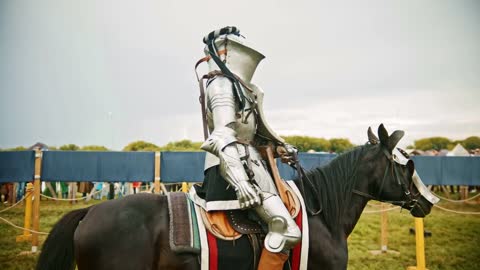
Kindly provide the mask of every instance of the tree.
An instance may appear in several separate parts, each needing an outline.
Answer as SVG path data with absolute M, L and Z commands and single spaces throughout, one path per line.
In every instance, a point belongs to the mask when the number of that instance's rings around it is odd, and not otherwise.
M 431 138 L 426 138 L 414 141 L 414 145 L 415 149 L 424 150 L 422 151 L 431 150 L 436 150 L 438 151 L 444 149 L 452 149 L 454 145 L 448 138 L 442 137 L 429 137 Z
M 60 145 L 59 150 L 66 151 L 76 151 L 80 149 L 80 147 L 74 144 L 66 144 L 61 146 Z
M 480 148 L 480 137 L 475 136 L 471 136 L 460 142 L 467 150 L 472 150 Z
M 347 150 L 355 146 L 348 140 L 350 139 L 342 138 L 333 138 L 329 140 L 330 144 L 330 149 L 332 152 L 339 153 L 345 152 Z
M 329 151 L 329 150 L 331 146 L 329 141 L 323 138 L 319 138 L 306 136 L 283 136 L 286 142 L 296 147 L 297 147 L 298 151 L 301 152 L 307 152 L 308 150 L 321 151 Z
M 143 141 L 136 141 L 129 144 L 123 148 L 123 151 L 160 151 L 160 147 L 152 143 Z
M 178 141 L 174 142 L 171 142 L 164 146 L 163 146 L 159 148 L 163 151 L 201 151 L 200 147 L 202 144 L 202 142 L 194 142 L 185 139 L 185 140 Z
M 0 149 L 0 151 L 22 151 L 27 150 L 27 148 L 23 146 L 16 146 L 18 147 L 4 149 Z
M 108 148 L 104 147 L 106 146 L 92 145 L 89 145 L 81 147 L 81 150 L 84 151 L 108 151 Z

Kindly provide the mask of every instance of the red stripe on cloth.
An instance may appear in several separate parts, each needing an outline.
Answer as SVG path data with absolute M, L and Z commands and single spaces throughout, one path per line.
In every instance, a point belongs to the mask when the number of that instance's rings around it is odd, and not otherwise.
M 218 251 L 216 239 L 214 235 L 212 235 L 207 229 L 207 238 L 209 249 L 209 270 L 218 270 Z
M 300 241 L 294 248 L 292 252 L 292 270 L 299 270 L 300 266 L 301 253 L 302 241 Z M 296 218 L 296 223 L 303 235 L 302 226 L 302 210 L 300 210 Z

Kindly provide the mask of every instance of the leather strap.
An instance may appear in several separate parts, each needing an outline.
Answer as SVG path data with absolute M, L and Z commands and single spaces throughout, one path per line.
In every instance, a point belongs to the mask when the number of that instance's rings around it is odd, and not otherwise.
M 258 238 L 257 234 L 247 234 L 248 237 L 252 247 L 253 255 L 253 269 L 257 269 L 259 261 L 259 256 L 261 252 L 261 247 L 260 242 Z
M 204 137 L 205 141 L 209 136 L 208 129 L 206 113 L 205 94 L 204 82 L 202 81 L 207 80 L 223 74 L 219 71 L 213 71 L 206 74 L 199 80 L 198 79 L 200 92 L 199 101 L 201 105 L 202 117 L 203 129 Z
M 198 60 L 195 65 L 195 73 L 197 77 L 197 81 L 200 81 L 200 77 L 198 76 L 197 69 L 200 64 L 204 62 L 208 62 L 212 57 L 209 55 Z M 218 51 L 218 55 L 227 55 L 227 50 L 225 49 L 223 50 Z
M 267 160 L 269 167 L 280 197 L 292 217 L 296 217 L 301 208 L 296 208 L 299 206 L 299 202 L 297 205 L 296 195 L 289 189 L 287 187 L 281 178 L 275 159 L 273 151 L 273 145 L 269 145 L 263 148 L 265 152 Z

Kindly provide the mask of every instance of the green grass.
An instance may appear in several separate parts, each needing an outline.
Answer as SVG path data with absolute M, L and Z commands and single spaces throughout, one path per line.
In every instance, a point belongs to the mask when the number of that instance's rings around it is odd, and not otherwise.
M 415 236 L 409 233 L 409 229 L 414 227 L 414 220 L 408 212 L 395 210 L 388 212 L 388 249 L 398 251 L 400 254 L 387 254 L 373 255 L 368 251 L 380 249 L 380 214 L 363 214 L 349 240 L 349 270 L 386 270 L 405 269 L 416 264 L 415 247 Z M 450 269 L 468 269 L 475 270 L 480 269 L 480 215 L 463 215 L 450 213 L 434 208 L 431 214 L 424 219 L 425 229 L 432 232 L 432 237 L 425 238 L 427 268 L 431 270 Z M 20 231 L 0 220 L 0 270 L 23 270 L 34 269 L 37 254 L 33 255 L 29 252 L 31 248 L 30 243 L 15 243 L 15 235 L 21 235 Z M 80 203 L 72 205 L 67 202 L 55 202 L 41 200 L 41 231 L 48 232 L 58 219 L 64 214 L 71 210 L 84 207 L 97 202 Z M 18 225 L 23 225 L 23 206 L 18 206 L 0 214 L 0 217 L 6 218 Z M 480 212 L 480 204 L 464 204 L 440 203 L 443 207 L 460 211 L 473 211 Z M 370 206 L 365 210 L 377 210 L 377 206 Z M 40 236 L 40 242 L 44 241 L 46 236 Z M 0 206 L 0 211 L 6 207 Z

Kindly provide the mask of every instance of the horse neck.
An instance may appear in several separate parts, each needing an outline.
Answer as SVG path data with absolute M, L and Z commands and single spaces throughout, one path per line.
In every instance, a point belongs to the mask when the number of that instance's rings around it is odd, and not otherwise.
M 333 160 L 327 165 L 313 170 L 309 172 L 309 177 L 313 178 L 313 181 L 317 187 L 319 194 L 313 194 L 318 197 L 321 202 L 322 210 L 321 216 L 323 221 L 327 226 L 331 233 L 339 233 L 348 229 L 352 226 L 346 224 L 352 224 L 354 226 L 360 215 L 362 210 L 366 204 L 356 198 L 358 196 L 353 196 L 353 192 L 356 176 L 355 174 L 358 160 L 363 151 L 361 146 L 348 153 L 343 154 Z M 349 213 L 354 215 L 349 217 Z
M 344 213 L 343 218 L 343 227 L 345 235 L 345 237 L 348 237 L 353 230 L 357 223 L 365 207 L 369 200 L 369 199 L 366 198 L 361 196 L 353 196 L 351 200 L 349 205 Z

